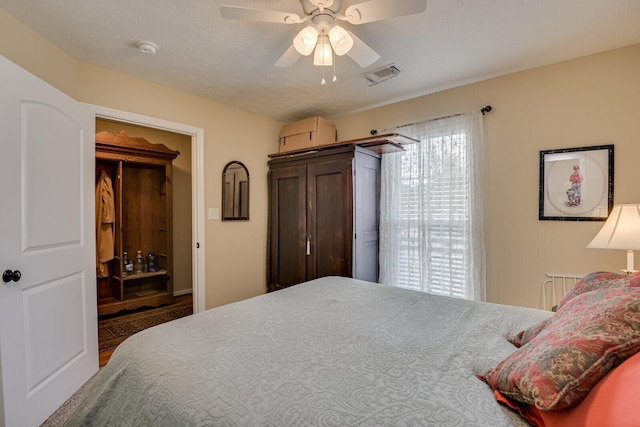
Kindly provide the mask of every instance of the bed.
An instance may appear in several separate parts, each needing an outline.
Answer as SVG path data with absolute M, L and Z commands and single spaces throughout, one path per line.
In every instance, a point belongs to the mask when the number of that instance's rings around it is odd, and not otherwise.
M 327 277 L 193 315 L 142 331 L 121 344 L 87 390 L 82 401 L 66 425 L 119 426 L 412 426 L 528 426 L 517 412 L 497 403 L 491 387 L 477 377 L 514 352 L 515 347 L 507 338 L 548 319 L 551 313 L 546 311 L 443 297 L 340 277 Z

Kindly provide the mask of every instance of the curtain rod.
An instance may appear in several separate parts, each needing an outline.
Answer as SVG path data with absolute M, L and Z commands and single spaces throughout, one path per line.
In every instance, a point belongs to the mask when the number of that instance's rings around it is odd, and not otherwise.
M 458 113 L 452 115 L 444 116 L 419 122 L 410 123 L 397 126 L 392 127 L 394 128 L 400 128 L 410 126 L 429 121 L 435 121 L 459 116 L 464 113 Z M 487 113 L 492 111 L 492 105 L 486 105 L 480 109 L 483 116 Z M 378 132 L 375 128 L 370 131 L 371 135 L 376 135 Z M 389 130 L 386 127 L 383 131 L 384 134 Z

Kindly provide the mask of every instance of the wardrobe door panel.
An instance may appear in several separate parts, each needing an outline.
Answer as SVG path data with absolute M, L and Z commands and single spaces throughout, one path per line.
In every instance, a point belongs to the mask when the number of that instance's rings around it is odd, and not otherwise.
M 335 160 L 319 163 L 310 163 L 307 168 L 307 200 L 309 243 L 309 254 L 307 258 L 307 280 L 332 275 L 351 276 L 352 228 L 352 191 L 351 158 Z
M 378 281 L 379 220 L 380 174 L 380 157 L 359 152 L 355 159 L 355 206 L 354 225 L 355 229 L 353 271 L 353 278 L 374 282 Z
M 269 205 L 270 216 L 269 269 L 268 286 L 270 292 L 305 281 L 306 275 L 305 261 L 306 237 L 306 230 L 305 187 L 305 167 L 301 166 L 272 169 L 269 173 L 270 197 Z

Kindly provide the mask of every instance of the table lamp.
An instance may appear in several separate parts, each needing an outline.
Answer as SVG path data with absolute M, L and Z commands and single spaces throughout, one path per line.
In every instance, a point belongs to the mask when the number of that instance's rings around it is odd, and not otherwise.
M 640 204 L 622 204 L 620 205 L 615 205 L 612 210 L 601 230 L 587 246 L 587 248 L 612 249 L 620 249 L 627 250 L 627 268 L 622 270 L 627 274 L 631 274 L 637 272 L 634 268 L 634 250 L 640 250 Z

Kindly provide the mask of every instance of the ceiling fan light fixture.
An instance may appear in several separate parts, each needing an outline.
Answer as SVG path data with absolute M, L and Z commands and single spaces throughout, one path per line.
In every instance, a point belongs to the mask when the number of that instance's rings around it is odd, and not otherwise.
M 313 26 L 309 25 L 301 30 L 295 37 L 293 41 L 293 44 L 296 50 L 302 55 L 307 56 L 311 54 L 314 50 L 318 41 L 318 33 L 317 29 Z
M 335 51 L 336 55 L 341 56 L 349 52 L 354 45 L 354 41 L 350 34 L 343 28 L 337 25 L 334 25 L 329 32 L 329 40 L 331 45 Z
M 317 66 L 333 66 L 333 53 L 330 44 L 327 39 L 327 36 L 324 36 L 319 39 L 315 48 L 314 59 L 313 64 Z

